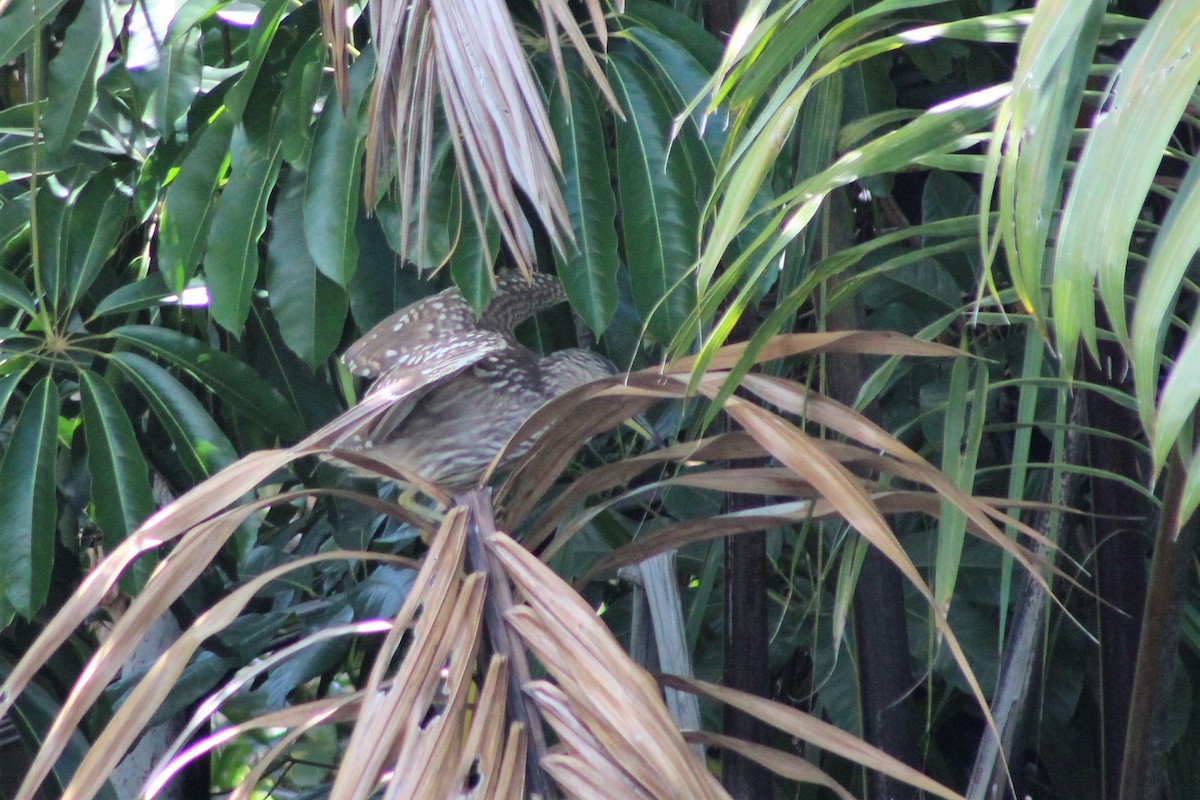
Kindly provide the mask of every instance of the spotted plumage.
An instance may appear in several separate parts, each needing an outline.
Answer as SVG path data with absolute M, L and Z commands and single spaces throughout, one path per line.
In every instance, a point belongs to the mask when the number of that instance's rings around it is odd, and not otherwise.
M 524 421 L 547 401 L 579 385 L 615 373 L 612 364 L 599 355 L 583 349 L 563 350 L 542 358 L 512 338 L 515 326 L 531 315 L 564 299 L 561 285 L 552 276 L 537 275 L 531 283 L 515 273 L 499 276 L 491 301 L 478 319 L 457 289 L 449 289 L 408 306 L 379 323 L 342 356 L 353 373 L 376 379 L 360 403 L 317 439 L 332 447 L 334 456 L 372 471 L 407 476 L 443 492 L 457 492 L 480 484 L 493 460 Z M 533 438 L 511 447 L 502 468 L 529 449 Z

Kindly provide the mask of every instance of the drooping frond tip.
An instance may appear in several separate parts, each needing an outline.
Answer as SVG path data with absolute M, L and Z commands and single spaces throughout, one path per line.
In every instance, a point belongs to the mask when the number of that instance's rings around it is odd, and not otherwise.
M 522 271 L 531 274 L 536 256 L 521 195 L 560 253 L 574 245 L 574 236 L 556 175 L 562 164 L 543 99 L 507 7 L 495 0 L 371 0 L 370 20 L 378 67 L 369 105 L 363 191 L 368 208 L 378 199 L 380 185 L 390 183 L 395 169 L 398 194 L 401 253 L 424 253 L 427 224 L 425 217 L 435 162 L 449 156 L 437 145 L 449 139 L 459 184 L 472 220 L 482 239 L 490 219 Z M 561 51 L 562 39 L 571 46 L 609 104 L 620 113 L 604 73 L 581 28 L 564 0 L 548 0 L 537 4 L 561 91 L 566 91 L 566 70 Z M 323 32 L 329 42 L 337 91 L 345 108 L 347 88 L 345 0 L 321 0 Z M 604 49 L 608 32 L 599 0 L 588 0 L 586 7 L 596 40 Z M 437 268 L 441 264 L 418 264 L 424 268 Z

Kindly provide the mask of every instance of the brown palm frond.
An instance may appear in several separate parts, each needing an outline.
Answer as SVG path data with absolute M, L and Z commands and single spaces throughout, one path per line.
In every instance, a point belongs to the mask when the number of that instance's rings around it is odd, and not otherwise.
M 390 164 L 395 165 L 400 216 L 400 253 L 425 252 L 427 195 L 444 134 L 448 136 L 463 196 L 482 237 L 491 218 L 522 270 L 532 273 L 535 253 L 519 195 L 527 199 L 555 246 L 564 254 L 574 237 L 557 179 L 561 161 L 543 99 L 507 7 L 497 0 L 375 0 L 370 3 L 371 32 L 378 60 L 368 115 L 363 188 L 366 204 L 373 207 L 383 187 L 391 184 Z M 546 0 L 538 4 L 548 48 L 564 88 L 566 69 L 562 59 L 560 37 L 567 41 L 614 110 L 618 106 L 604 72 L 566 1 Z M 344 98 L 346 86 L 344 0 L 322 0 L 322 29 L 329 41 L 339 95 Z M 602 48 L 608 40 L 605 19 L 598 0 L 588 0 L 588 17 Z M 415 222 L 417 242 L 409 242 Z
M 150 780 L 165 782 L 184 762 L 244 731 L 268 728 L 280 732 L 245 778 L 255 784 L 308 732 L 321 725 L 348 725 L 351 732 L 339 751 L 331 797 L 526 797 L 548 778 L 569 798 L 632 797 L 725 797 L 664 708 L 660 687 L 624 653 L 595 611 L 537 556 L 491 526 L 474 493 L 446 514 L 419 564 L 376 553 L 327 552 L 291 560 L 247 580 L 196 620 L 133 688 L 78 769 L 64 797 L 91 798 L 148 723 L 204 640 L 225 630 L 268 583 L 320 559 L 395 562 L 417 573 L 401 609 L 386 620 L 365 620 L 268 653 L 218 687 L 203 708 L 210 714 L 243 686 L 324 636 L 373 636 L 374 663 L 359 683 L 312 702 L 239 722 L 197 742 L 179 743 Z M 542 434 L 497 493 L 501 530 L 527 531 L 544 556 L 585 525 L 589 506 L 609 509 L 679 484 L 763 495 L 763 502 L 736 512 L 661 526 L 593 567 L 593 574 L 708 538 L 831 517 L 847 521 L 897 565 L 930 604 L 939 640 L 951 652 L 981 702 L 981 694 L 952 629 L 884 517 L 913 510 L 936 518 L 945 502 L 966 514 L 968 530 L 1012 554 L 1019 565 L 1043 579 L 1049 567 L 1003 535 L 1003 524 L 1020 525 L 1005 515 L 1004 503 L 965 494 L 905 445 L 853 411 L 797 383 L 756 375 L 743 382 L 747 394 L 719 401 L 740 430 L 666 448 L 592 471 L 543 504 L 570 457 L 590 437 L 659 403 L 687 399 L 689 364 L 590 383 L 545 405 L 525 426 Z M 151 623 L 206 571 L 240 523 L 271 505 L 299 508 L 310 491 L 274 493 L 233 506 L 269 475 L 299 457 L 326 454 L 339 437 L 333 422 L 291 449 L 251 454 L 163 509 L 97 566 L 0 687 L 0 713 L 4 713 L 140 554 L 168 541 L 175 544 L 76 681 L 18 796 L 30 799 Z M 942 797 L 957 797 L 915 771 L 903 771 L 847 733 L 819 725 L 789 709 L 692 683 L 684 688 L 739 706 L 795 736 Z M 772 357 L 849 347 L 872 353 L 921 348 L 924 355 L 957 355 L 959 351 L 853 334 L 779 337 L 765 351 Z M 739 751 L 785 777 L 827 785 L 828 776 L 788 755 L 726 740 L 692 736 L 695 740 Z M 727 372 L 701 374 L 697 402 L 715 402 Z M 499 608 L 519 639 L 513 648 L 500 643 L 487 610 Z M 333 490 L 420 525 L 429 523 L 374 498 Z M 467 546 L 483 542 L 499 566 L 484 573 Z M 650 485 L 611 497 L 620 486 L 652 469 L 660 473 Z M 528 650 L 545 670 L 546 681 L 530 681 L 520 661 Z M 712 363 L 729 368 L 743 355 L 732 346 L 717 352 Z M 535 728 L 545 720 L 557 736 L 547 753 Z M 538 711 L 531 720 L 521 708 L 521 690 L 530 696 Z M 496 600 L 511 581 L 516 603 Z M 848 441 L 833 441 L 813 430 L 835 431 Z M 372 407 L 347 419 L 387 410 Z

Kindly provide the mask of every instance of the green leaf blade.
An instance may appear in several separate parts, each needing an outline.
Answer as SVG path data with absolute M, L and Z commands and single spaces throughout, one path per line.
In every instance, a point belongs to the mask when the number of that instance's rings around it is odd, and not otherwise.
M 214 119 L 198 134 L 196 143 L 186 154 L 177 174 L 167 190 L 160 222 L 158 260 L 168 286 L 175 292 L 182 291 L 199 263 L 214 214 L 218 187 L 225 173 L 233 130 L 233 120 L 223 112 Z
M 130 352 L 118 352 L 113 355 L 113 362 L 146 400 L 152 412 L 165 430 L 184 470 L 193 481 L 198 482 L 236 461 L 237 454 L 229 440 L 193 395 L 169 373 L 157 364 L 138 354 Z
M 362 127 L 361 110 L 368 85 L 374 71 L 373 51 L 366 51 L 350 68 L 350 90 L 346 114 L 336 102 L 328 102 L 318 122 L 308 164 L 304 217 L 310 252 L 319 270 L 340 286 L 347 286 L 357 264 L 357 245 L 355 227 L 359 206 L 359 189 L 361 181 Z
M 221 195 L 208 236 L 204 268 L 211 299 L 210 310 L 214 321 L 235 335 L 239 335 L 248 314 L 254 285 L 259 272 L 258 241 L 266 227 L 267 205 L 280 164 L 281 142 L 261 143 L 251 141 L 243 127 L 239 125 L 232 138 L 232 174 Z
M 44 604 L 48 594 L 53 561 L 56 524 L 55 465 L 57 455 L 58 389 L 48 376 L 36 386 L 21 412 L 0 466 L 0 507 L 5 511 L 0 517 L 0 549 L 6 556 L 0 560 L 0 580 L 5 602 L 28 619 Z
M 309 252 L 303 217 L 305 178 L 303 173 L 293 170 L 285 178 L 273 213 L 272 232 L 267 252 L 266 283 L 270 305 L 279 324 L 281 336 L 289 348 L 311 366 L 315 367 L 330 355 L 340 342 L 348 306 L 346 291 L 319 271 Z
M 612 188 L 599 106 L 589 84 L 573 70 L 566 73 L 570 97 L 566 102 L 559 91 L 552 94 L 550 120 L 563 158 L 562 179 L 563 194 L 576 242 L 571 253 L 565 257 L 556 253 L 558 273 L 571 304 L 595 335 L 601 336 L 617 307 L 618 242 L 615 225 L 616 201 Z
M 295 412 L 278 392 L 265 381 L 253 368 L 233 357 L 197 340 L 172 330 L 145 325 L 128 325 L 114 329 L 110 334 L 123 341 L 141 347 L 194 374 L 222 400 L 238 412 L 283 439 L 299 438 L 303 428 Z
M 609 82 L 628 117 L 616 125 L 618 192 L 623 223 L 625 251 L 630 270 L 636 305 L 652 338 L 668 343 L 694 304 L 695 292 L 687 277 L 698 256 L 699 215 L 696 203 L 696 183 L 682 156 L 671 154 L 667 141 L 673 116 L 660 90 L 644 67 L 628 57 L 615 52 L 609 59 Z
M 97 81 L 106 64 L 106 57 L 113 45 L 111 17 L 117 16 L 117 4 L 99 0 L 83 0 L 78 13 L 65 34 L 61 49 L 50 63 L 46 88 L 47 104 L 42 122 L 47 142 L 52 153 L 61 153 L 75 138 L 83 128 L 85 121 L 95 102 Z
M 134 429 L 114 390 L 104 379 L 92 372 L 84 370 L 80 374 L 81 403 L 96 519 L 104 534 L 105 547 L 110 550 L 152 514 L 155 506 L 151 492 L 148 469 L 139 447 Z

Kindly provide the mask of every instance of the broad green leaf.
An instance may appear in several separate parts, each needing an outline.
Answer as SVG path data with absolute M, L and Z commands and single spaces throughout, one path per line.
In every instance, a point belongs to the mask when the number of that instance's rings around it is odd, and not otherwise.
M 323 85 L 323 72 L 326 58 L 324 42 L 320 36 L 314 34 L 299 50 L 288 68 L 279 105 L 276 129 L 284 144 L 282 154 L 284 160 L 289 163 L 307 162 L 312 135 L 313 109 Z
M 125 10 L 114 0 L 83 0 L 77 15 L 66 32 L 60 49 L 49 65 L 46 92 L 46 105 L 42 123 L 48 145 L 53 152 L 60 152 L 77 136 L 95 102 L 96 82 L 107 64 L 107 56 L 112 48 L 114 23 L 118 26 Z
M 464 230 L 464 214 L 462 188 L 451 154 L 452 149 L 448 140 L 429 155 L 430 165 L 425 191 L 425 214 L 419 219 L 410 220 L 406 238 L 401 228 L 401 214 L 394 195 L 384 194 L 377 202 L 374 215 L 379 221 L 383 233 L 394 252 L 423 271 L 437 270 L 447 264 L 455 248 L 467 234 Z M 360 252 L 360 269 L 367 263 Z M 408 247 L 407 252 L 402 251 L 401 247 Z
M 181 35 L 174 35 L 178 15 L 171 25 L 171 33 L 162 48 L 161 58 L 157 68 L 157 78 L 154 99 L 154 126 L 164 137 L 169 138 L 174 134 L 176 123 L 189 109 L 201 86 L 203 64 L 200 57 L 201 32 L 190 30 Z
M 673 114 L 659 86 L 643 66 L 625 55 L 612 53 L 608 65 L 608 79 L 627 118 L 616 123 L 618 198 L 620 202 L 626 259 L 630 269 L 635 302 L 652 338 L 668 343 L 695 302 L 689 275 L 697 256 L 699 229 L 695 178 L 681 155 L 670 153 L 668 138 Z
M 277 391 L 264 381 L 254 369 L 233 357 L 197 340 L 172 330 L 145 325 L 129 325 L 115 328 L 111 334 L 120 340 L 143 347 L 195 375 L 224 403 L 284 439 L 298 438 L 302 428 L 294 411 Z
M 131 352 L 118 352 L 113 354 L 112 361 L 146 400 L 152 412 L 166 432 L 173 446 L 173 451 L 192 480 L 198 482 L 236 461 L 236 452 L 227 438 L 205 409 L 188 390 L 164 369 L 148 359 Z
M 28 178 L 35 149 L 39 173 L 44 176 L 64 173 L 73 168 L 78 168 L 87 173 L 96 172 L 111 166 L 110 157 L 95 148 L 84 147 L 74 143 L 70 144 L 60 153 L 52 153 L 44 141 L 34 146 L 26 128 L 19 137 L 0 137 L 0 184 Z
M 64 261 L 63 244 L 66 226 L 70 216 L 69 198 L 61 185 L 42 184 L 38 189 L 36 201 L 37 222 L 36 233 L 38 244 L 38 258 L 36 266 L 46 298 L 51 308 L 57 310 L 64 281 Z
M 27 229 L 29 221 L 28 193 L 12 198 L 0 198 L 0 245 L 2 245 L 17 234 Z
M 156 306 L 173 294 L 166 286 L 161 273 L 153 273 L 143 280 L 122 285 L 98 303 L 92 314 L 92 318 L 113 314 L 128 313 Z
M 247 65 L 242 75 L 226 94 L 225 101 L 227 110 L 234 120 L 240 122 L 250 96 L 278 27 L 284 11 L 288 5 L 288 0 L 267 0 L 260 11 L 246 43 Z
M 431 283 L 410 265 L 401 265 L 381 228 L 382 218 L 360 217 L 356 232 L 360 263 L 348 287 L 352 314 L 360 330 L 365 332 L 385 317 L 402 307 L 431 293 Z
M 308 249 L 303 216 L 305 176 L 297 170 L 291 170 L 284 179 L 272 216 L 272 229 L 267 251 L 266 283 L 269 301 L 284 341 L 290 349 L 311 366 L 315 366 L 328 357 L 340 342 L 348 307 L 347 292 L 317 270 Z
M 7 406 L 16 389 L 25 375 L 26 370 L 18 370 L 7 375 L 0 379 L 0 420 L 4 420 Z
M 562 189 L 575 240 L 566 257 L 556 251 L 557 271 L 572 306 L 597 337 L 603 333 L 616 309 L 617 297 L 618 244 L 615 225 L 616 202 L 612 187 L 600 109 L 590 84 L 573 69 L 566 73 L 570 97 L 564 101 L 561 91 L 551 93 L 550 120 L 562 157 Z
M 627 0 L 622 20 L 638 21 L 664 36 L 669 38 L 701 63 L 704 69 L 710 73 L 716 70 L 722 56 L 722 48 L 720 42 L 700 25 L 688 17 L 668 6 L 648 0 Z
M 29 129 L 33 127 L 33 104 L 26 102 L 11 106 L 0 111 L 0 133 L 12 133 L 27 134 Z
M 167 189 L 164 207 L 160 216 L 158 262 L 169 288 L 176 292 L 182 291 L 199 263 L 213 215 L 219 185 L 227 169 L 229 148 L 233 130 L 233 121 L 222 112 L 197 134 L 197 141 L 187 152 L 177 174 Z
M 32 295 L 23 283 L 6 270 L 0 268 L 0 302 L 14 306 L 31 315 L 36 314 L 36 302 Z
M 133 189 L 121 180 L 122 171 L 118 169 L 104 171 L 92 177 L 78 194 L 73 203 L 66 241 L 65 278 L 68 284 L 64 293 L 71 309 L 90 287 L 109 258 L 125 225 Z
M 186 0 L 181 3 L 177 3 L 178 9 L 171 18 L 164 46 L 172 46 L 184 37 L 190 34 L 200 23 L 209 18 L 226 5 L 226 0 Z
M 461 188 L 457 181 L 451 186 L 451 194 L 456 200 L 455 213 L 459 221 L 458 236 L 449 257 L 449 266 L 452 279 L 470 305 L 479 313 L 485 308 L 491 296 L 493 267 L 500 247 L 500 234 L 494 218 L 491 214 L 484 214 L 485 236 L 481 236 L 478 227 L 463 219 Z
M 104 534 L 105 548 L 111 550 L 156 510 L 149 483 L 149 473 L 130 420 L 112 387 L 101 377 L 87 370 L 79 372 L 84 427 L 96 520 Z
M 357 264 L 357 246 L 355 228 L 360 202 L 361 165 L 364 98 L 374 73 L 374 50 L 367 49 L 350 68 L 348 105 L 345 113 L 337 102 L 327 102 L 318 121 L 307 170 L 308 179 L 305 198 L 304 217 L 310 252 L 320 271 L 341 286 L 347 286 Z
M 258 242 L 266 227 L 267 205 L 279 169 L 281 141 L 260 142 L 249 139 L 243 125 L 238 125 L 233 135 L 231 176 L 223 190 L 208 235 L 204 271 L 211 298 L 210 310 L 214 321 L 236 336 L 240 334 L 249 310 L 251 297 L 259 267 Z
M 66 0 L 23 0 L 11 0 L 0 8 L 0 64 L 8 63 L 32 46 L 34 31 L 40 29 L 54 19 Z M 35 8 L 38 14 L 35 19 Z
M 673 39 L 652 30 L 637 28 L 628 31 L 629 40 L 640 52 L 645 60 L 654 65 L 659 83 L 668 91 L 672 108 L 686 109 L 690 101 L 702 94 L 710 74 L 695 56 Z M 725 113 L 710 119 L 699 111 L 693 111 L 687 121 L 676 118 L 675 147 L 683 147 L 700 185 L 706 187 L 712 185 L 717 160 L 721 155 L 728 133 Z M 702 192 L 696 199 L 702 203 L 706 192 Z
M 57 510 L 55 472 L 59 395 L 52 378 L 46 377 L 34 388 L 18 418 L 0 464 L 0 507 L 5 510 L 0 516 L 0 551 L 5 555 L 0 561 L 0 582 L 6 602 L 28 619 L 45 603 L 49 588 L 53 560 Z

